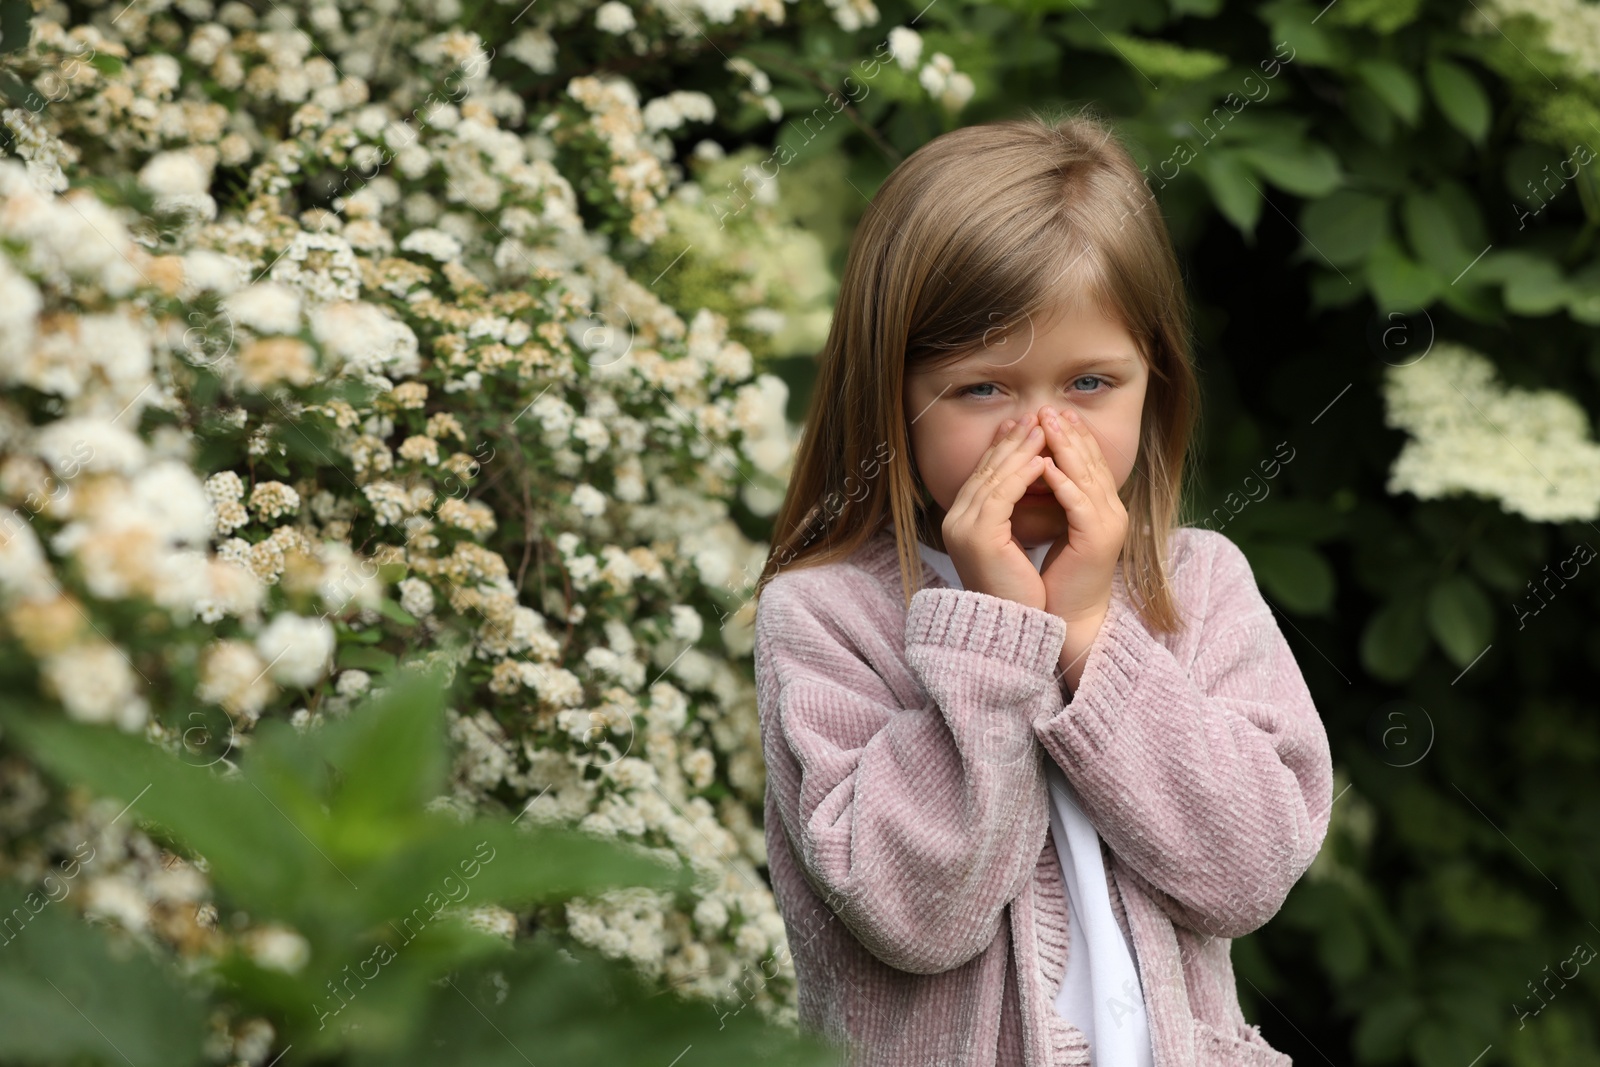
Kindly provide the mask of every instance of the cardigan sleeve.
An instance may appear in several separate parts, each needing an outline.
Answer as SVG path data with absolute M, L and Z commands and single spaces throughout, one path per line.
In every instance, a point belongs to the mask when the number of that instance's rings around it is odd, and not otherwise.
M 1155 892 L 1152 896 L 1173 921 L 1201 933 L 1233 939 L 1258 928 L 1274 915 L 1322 846 L 1332 805 L 1332 765 L 1327 735 L 1295 659 L 1238 546 L 1219 534 L 1208 587 L 1213 608 L 1206 616 L 1192 663 L 1186 671 L 1167 647 L 1151 635 L 1127 600 L 1113 599 L 1070 702 L 1035 720 L 1036 735 L 1077 789 L 1086 812 L 1111 848 Z
M 904 971 L 928 975 L 957 967 L 979 954 L 997 936 L 1004 909 L 1030 879 L 1048 830 L 1042 751 L 1033 739 L 1031 720 L 1061 700 L 1054 674 L 1066 632 L 1061 618 L 987 593 L 935 588 L 916 591 L 905 617 L 904 660 L 930 701 L 905 707 L 860 650 L 885 636 L 866 619 L 885 610 L 851 595 L 862 584 L 832 575 L 810 583 L 801 572 L 772 580 L 759 601 L 755 645 L 758 700 L 769 791 L 794 858 L 808 882 L 863 946 L 884 963 Z

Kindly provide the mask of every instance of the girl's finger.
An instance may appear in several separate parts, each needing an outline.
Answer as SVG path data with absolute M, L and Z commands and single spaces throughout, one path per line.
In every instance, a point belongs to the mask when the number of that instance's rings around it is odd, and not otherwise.
M 1039 477 L 1048 458 L 1028 448 L 1021 448 L 1009 455 L 998 471 L 995 479 L 983 481 L 979 496 L 972 501 L 980 526 L 992 526 L 1008 521 L 1017 503 L 1030 485 Z M 1042 436 L 1031 441 L 1035 448 L 1044 446 Z
M 1079 485 L 1056 465 L 1050 457 L 1045 457 L 1046 462 L 1043 474 L 1055 493 L 1059 502 L 1063 503 L 1070 516 L 1076 510 L 1089 503 L 1089 498 Z
M 1074 410 L 1074 418 L 1068 420 L 1077 440 L 1080 442 L 1091 465 L 1095 466 L 1108 481 L 1113 480 L 1109 464 L 1099 443 L 1083 417 Z
M 954 513 L 959 509 L 970 505 L 974 494 L 978 488 L 1016 448 L 1020 446 L 1026 438 L 1030 424 L 1037 424 L 1036 414 L 1020 420 L 984 453 L 975 469 L 963 484 L 949 510 Z
M 1060 444 L 1058 465 L 1086 491 L 1092 486 L 1103 493 L 1109 491 L 1111 472 L 1102 455 L 1098 455 L 1097 445 L 1081 420 L 1067 423 L 1077 428 L 1071 431 L 1059 427 L 1063 420 L 1057 418 L 1057 427 L 1053 429 L 1053 439 Z

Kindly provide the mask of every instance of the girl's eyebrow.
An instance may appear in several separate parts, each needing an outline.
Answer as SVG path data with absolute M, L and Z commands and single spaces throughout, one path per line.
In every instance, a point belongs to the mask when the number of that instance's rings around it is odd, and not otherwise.
M 1074 360 L 1068 365 L 1068 369 L 1076 369 L 1096 365 L 1105 365 L 1123 367 L 1137 365 L 1137 358 L 1125 353 L 1105 353 L 1087 356 Z M 943 369 L 948 374 L 959 374 L 993 370 L 1003 370 L 1015 365 L 1018 361 L 1009 362 L 1001 360 L 986 362 L 978 362 L 972 355 L 960 359 Z

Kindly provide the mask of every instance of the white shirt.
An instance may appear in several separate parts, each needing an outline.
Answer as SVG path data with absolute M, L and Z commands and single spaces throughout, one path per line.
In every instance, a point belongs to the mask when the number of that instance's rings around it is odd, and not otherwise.
M 1049 786 L 1051 830 L 1062 872 L 1068 904 L 1069 922 L 1067 965 L 1054 1005 L 1057 1014 L 1082 1031 L 1089 1043 L 1091 1067 L 1152 1067 L 1153 1056 L 1145 1006 L 1132 946 L 1113 915 L 1098 833 L 1079 805 L 1076 792 L 1055 761 L 1046 753 L 1046 775 Z M 950 556 L 919 542 L 921 557 L 954 589 L 964 589 Z M 1052 542 L 1024 550 L 1035 567 L 1041 569 Z

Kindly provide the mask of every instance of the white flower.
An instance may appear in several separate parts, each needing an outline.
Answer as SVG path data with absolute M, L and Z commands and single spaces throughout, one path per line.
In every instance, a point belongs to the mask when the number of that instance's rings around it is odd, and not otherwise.
M 259 967 L 291 974 L 298 972 L 311 957 L 309 942 L 296 931 L 286 926 L 272 925 L 251 931 L 244 939 L 250 957 Z
M 139 182 L 158 197 L 173 197 L 206 193 L 210 184 L 210 176 L 207 169 L 195 153 L 187 151 L 162 151 L 151 157 L 137 174 Z
M 703 620 L 698 611 L 686 605 L 674 605 L 671 609 L 671 631 L 674 637 L 691 643 L 697 641 L 703 632 Z
M 2 509 L 0 513 L 0 590 L 6 594 L 6 600 L 15 597 L 37 599 L 49 595 L 56 586 L 41 545 L 27 518 L 15 509 Z
M 275 281 L 264 281 L 249 285 L 227 296 L 224 301 L 224 307 L 234 322 L 251 328 L 265 334 L 294 334 L 300 329 L 301 298 L 293 288 Z
M 975 87 L 971 77 L 963 72 L 954 72 L 949 77 L 945 90 L 940 96 L 940 100 L 943 105 L 953 110 L 960 109 L 974 95 Z
M 154 527 L 170 542 L 197 544 L 208 541 L 211 533 L 211 506 L 201 482 L 185 463 L 174 458 L 154 464 L 137 474 L 131 484 L 134 497 Z
M 729 917 L 727 909 L 721 900 L 714 896 L 708 896 L 700 901 L 694 908 L 693 917 L 695 924 L 707 935 L 716 935 L 726 926 Z
M 411 232 L 400 242 L 399 247 L 402 251 L 415 252 L 429 256 L 442 262 L 458 260 L 463 252 L 460 240 L 451 234 L 437 228 L 421 228 Z
M 66 417 L 49 424 L 39 431 L 34 440 L 34 450 L 65 480 L 70 480 L 83 470 L 110 471 L 130 474 L 144 466 L 148 450 L 143 441 L 123 426 L 100 417 Z
M 397 586 L 401 596 L 400 603 L 403 610 L 418 618 L 432 614 L 435 606 L 432 588 L 426 581 L 415 577 L 409 577 L 400 581 Z
M 69 716 L 82 722 L 105 723 L 116 721 L 125 729 L 135 729 L 143 725 L 148 709 L 143 699 L 135 696 L 136 677 L 126 654 L 119 648 L 105 641 L 96 640 L 88 644 L 74 646 L 46 658 L 41 665 L 41 673 L 47 686 L 62 702 Z
M 114 919 L 127 929 L 135 932 L 144 930 L 148 923 L 152 905 L 127 878 L 120 875 L 91 878 L 86 888 L 85 913 L 91 917 Z
M 710 122 L 715 118 L 715 106 L 710 97 L 704 93 L 695 91 L 677 91 L 652 100 L 642 110 L 642 120 L 646 131 L 653 131 L 678 128 L 686 121 Z
M 204 483 L 203 488 L 209 500 L 215 503 L 241 500 L 244 490 L 242 479 L 235 471 L 227 470 L 215 473 L 208 477 Z
M 301 502 L 298 492 L 287 484 L 277 481 L 263 481 L 257 483 L 251 493 L 249 507 L 264 521 L 295 513 L 299 510 Z
M 268 662 L 270 675 L 281 684 L 293 686 L 310 686 L 322 677 L 335 645 L 335 637 L 331 626 L 322 618 L 308 618 L 289 613 L 280 613 L 256 638 L 257 652 Z
M 614 35 L 620 35 L 634 29 L 636 24 L 632 11 L 627 5 L 616 0 L 609 0 L 596 10 L 595 24 L 598 29 Z
M 249 281 L 249 265 L 238 258 L 206 249 L 195 249 L 183 254 L 184 290 L 181 295 L 191 298 L 201 291 L 210 291 L 225 296 L 234 292 Z
M 225 639 L 210 643 L 203 656 L 196 694 L 200 700 L 217 705 L 249 722 L 253 722 L 274 692 L 273 684 L 265 677 L 266 664 L 249 644 L 241 640 Z
M 692 789 L 703 789 L 711 783 L 715 772 L 715 759 L 713 753 L 703 747 L 694 749 L 682 758 L 681 765 Z
M 324 541 L 316 550 L 324 572 L 318 584 L 318 594 L 326 610 L 338 614 L 343 614 L 351 610 L 375 610 L 384 595 L 383 583 L 376 565 L 370 560 L 359 559 L 346 542 Z
M 575 508 L 585 517 L 594 518 L 604 514 L 607 502 L 605 495 L 593 486 L 587 483 L 577 485 L 572 494 L 572 502 Z
M 417 338 L 409 326 L 370 303 L 353 301 L 336 301 L 317 307 L 310 316 L 313 335 L 336 360 L 355 373 L 380 373 L 404 376 L 415 373 L 420 367 Z
M 887 40 L 891 54 L 899 66 L 906 71 L 914 69 L 920 56 L 923 43 L 920 34 L 904 26 L 899 26 L 889 32 Z
M 343 697 L 352 697 L 357 696 L 366 691 L 370 685 L 370 676 L 367 672 L 357 669 L 347 669 L 340 673 L 336 683 L 336 693 Z
M 1544 523 L 1592 519 L 1600 515 L 1600 445 L 1591 439 L 1587 415 L 1575 400 L 1555 390 L 1530 390 L 1506 386 L 1497 380 L 1494 365 L 1482 355 L 1454 342 L 1439 342 L 1421 359 L 1385 372 L 1386 424 L 1403 428 L 1412 435 L 1394 462 L 1386 489 L 1391 493 L 1408 491 L 1424 500 L 1467 493 L 1496 499 L 1504 509 Z

